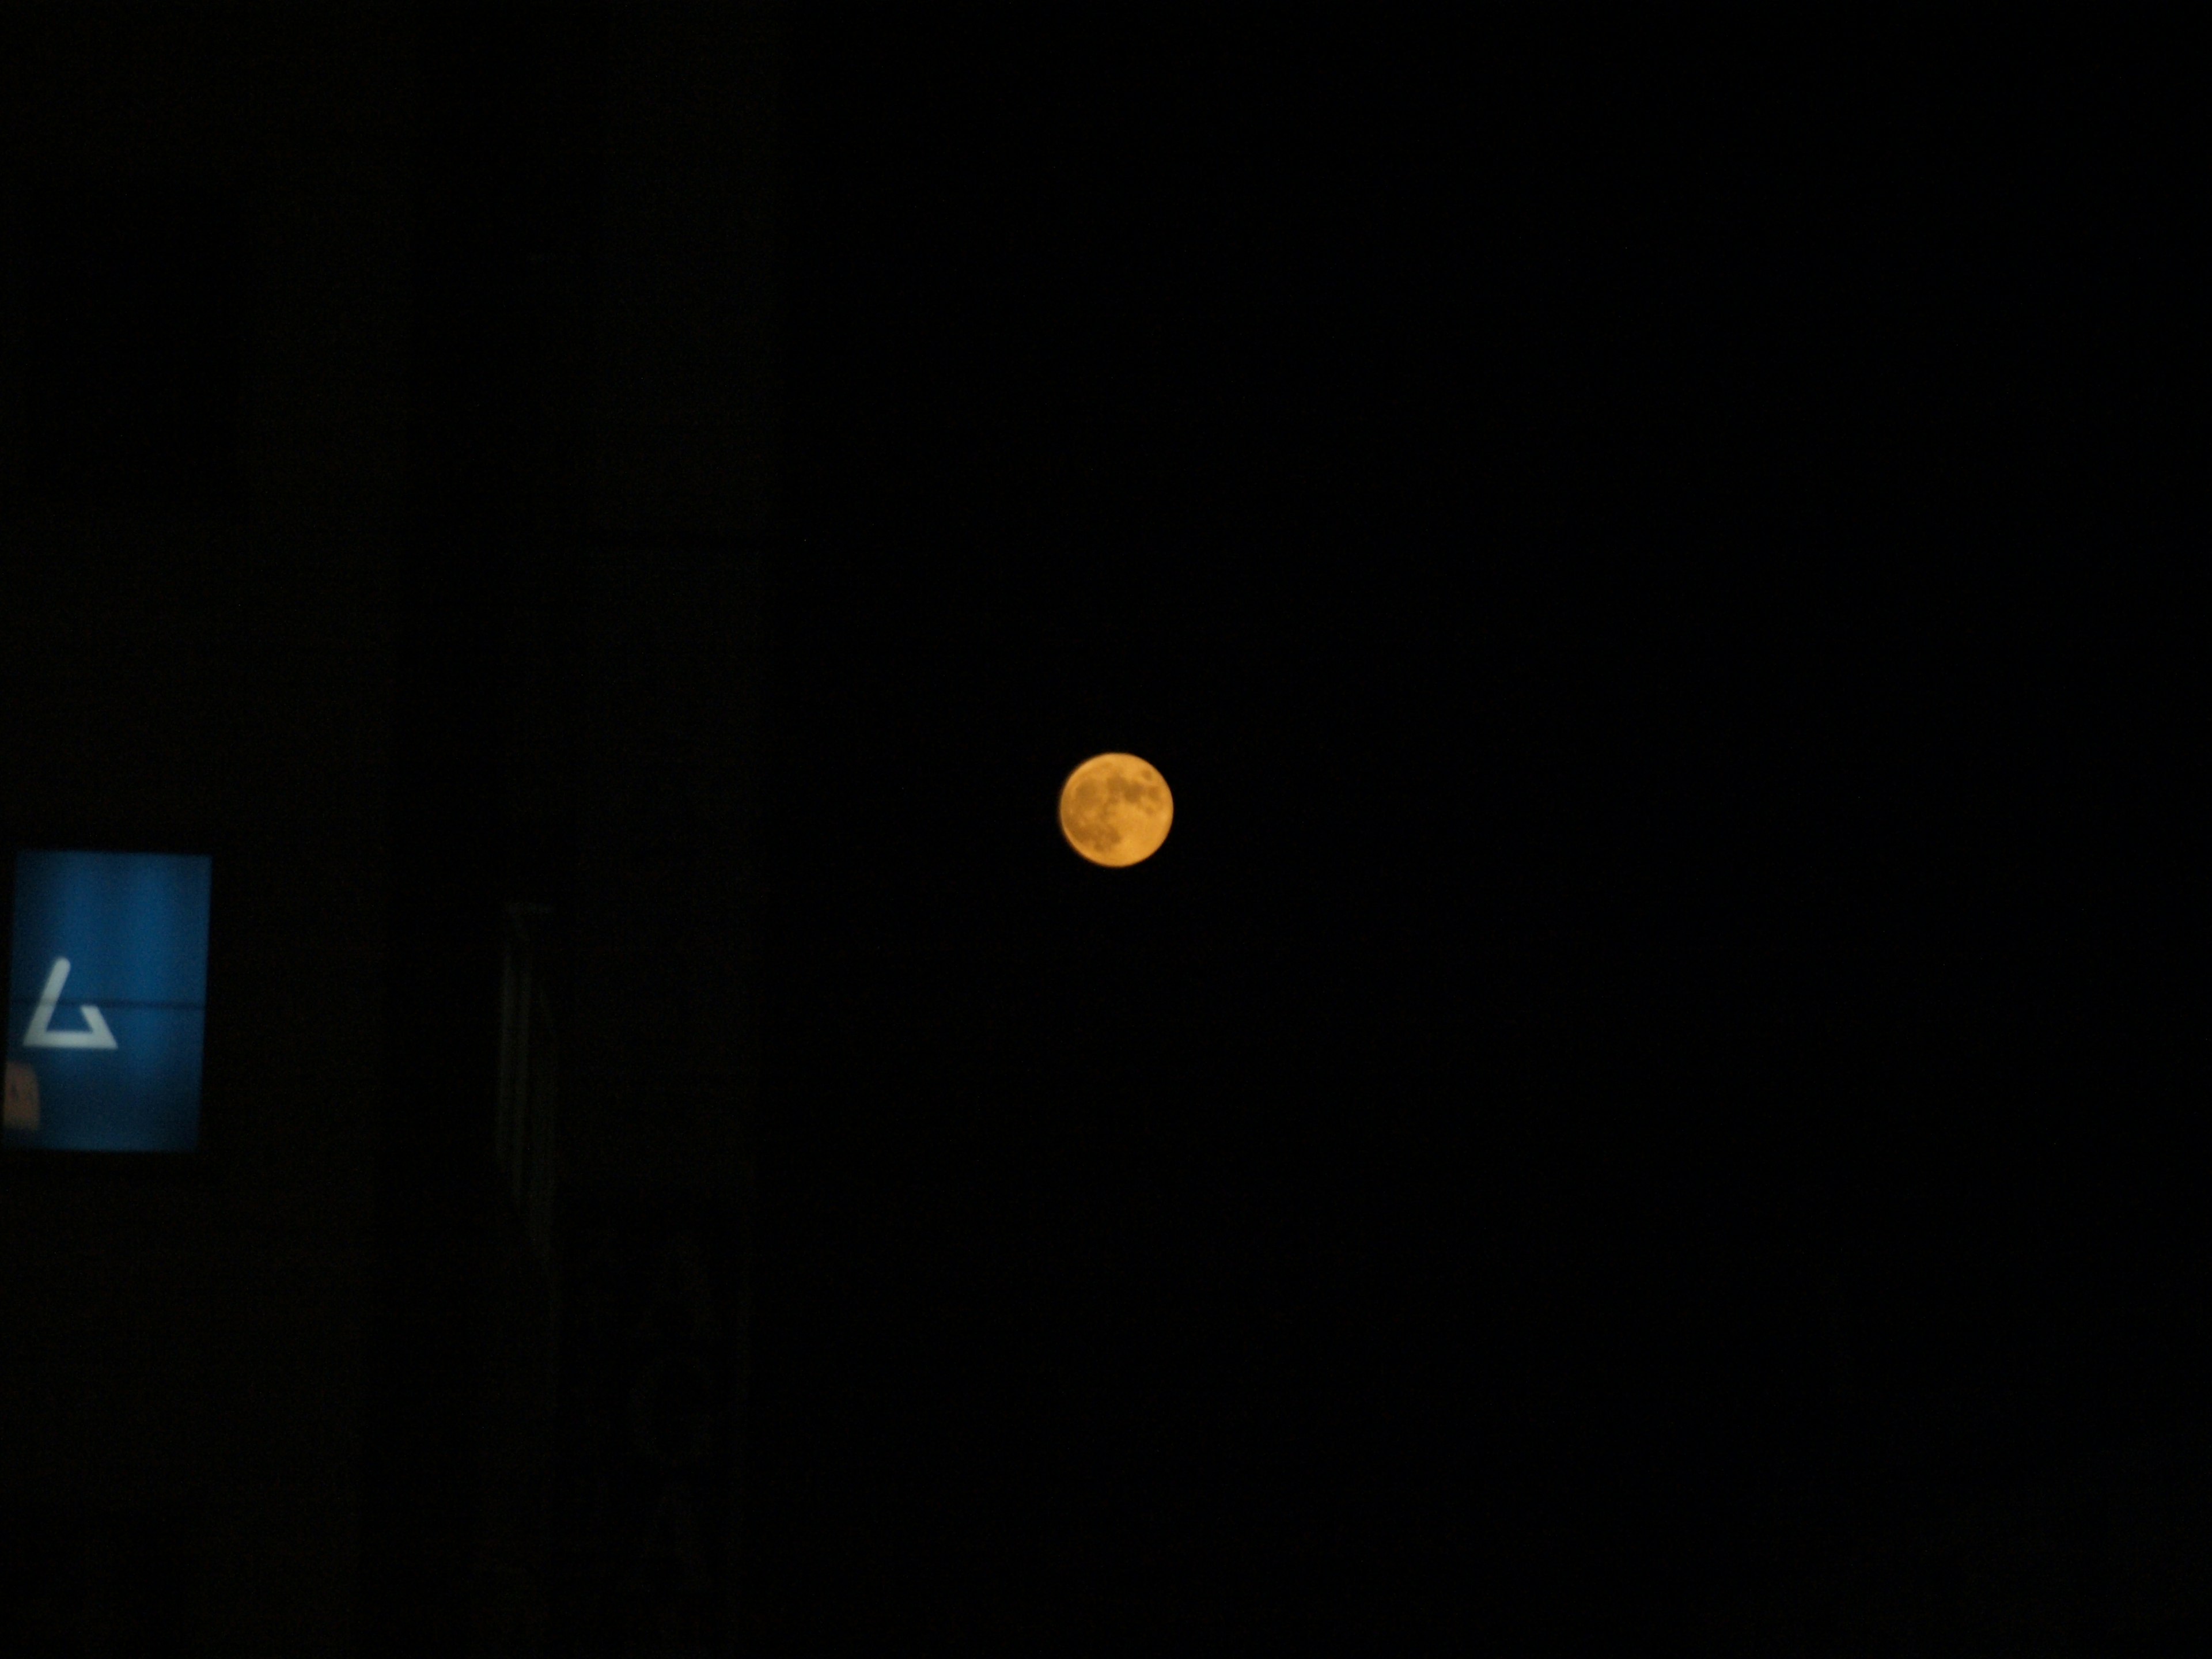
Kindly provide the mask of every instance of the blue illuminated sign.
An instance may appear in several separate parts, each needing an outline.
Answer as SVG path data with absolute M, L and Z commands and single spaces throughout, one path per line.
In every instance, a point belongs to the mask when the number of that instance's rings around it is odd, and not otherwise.
M 40 851 L 17 854 L 9 982 L 4 1143 L 10 1147 L 130 1152 L 188 1152 L 198 1145 L 212 862 L 205 856 Z

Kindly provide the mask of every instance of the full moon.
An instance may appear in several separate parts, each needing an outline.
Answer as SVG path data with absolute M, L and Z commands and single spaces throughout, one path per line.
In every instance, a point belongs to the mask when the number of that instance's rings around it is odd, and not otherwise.
M 1077 767 L 1066 779 L 1060 799 L 1060 822 L 1068 842 L 1080 856 L 1097 865 L 1119 868 L 1139 863 L 1156 852 L 1166 838 L 1173 816 L 1172 796 L 1158 771 L 1134 755 L 1110 752 L 1095 756 Z

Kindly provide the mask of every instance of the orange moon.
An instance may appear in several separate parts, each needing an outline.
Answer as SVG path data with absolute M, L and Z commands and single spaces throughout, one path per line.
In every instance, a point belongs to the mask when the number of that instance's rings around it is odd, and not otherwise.
M 1156 853 L 1168 835 L 1173 815 L 1172 795 L 1157 769 L 1133 754 L 1109 752 L 1085 760 L 1069 775 L 1061 791 L 1059 811 L 1061 829 L 1072 848 L 1088 861 L 1111 868 L 1137 864 Z

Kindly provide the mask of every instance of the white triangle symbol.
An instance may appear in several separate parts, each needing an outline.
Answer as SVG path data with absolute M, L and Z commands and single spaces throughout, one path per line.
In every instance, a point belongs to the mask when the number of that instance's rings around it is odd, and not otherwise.
M 66 957 L 56 957 L 22 1042 L 25 1048 L 113 1049 L 118 1047 L 100 1009 L 90 1002 L 79 1005 L 87 1029 L 80 1031 L 51 1032 L 48 1027 L 71 965 Z

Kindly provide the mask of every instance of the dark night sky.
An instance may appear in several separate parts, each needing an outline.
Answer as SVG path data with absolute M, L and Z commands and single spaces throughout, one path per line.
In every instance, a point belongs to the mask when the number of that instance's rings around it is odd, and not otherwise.
M 792 73 L 787 535 L 770 595 L 774 957 L 761 1351 L 765 1480 L 794 1498 L 786 1565 L 839 1555 L 839 1525 L 884 1565 L 985 1547 L 1021 1564 L 994 1593 L 1048 1603 L 1103 1582 L 1152 1585 L 1132 1604 L 1194 1593 L 1170 1580 L 1264 1571 L 1285 1492 L 1291 1529 L 1330 1524 L 1310 1510 L 1315 1471 L 1346 1455 L 1321 1417 L 1350 1346 L 1372 1342 L 1353 1296 L 1405 1297 L 1352 1266 L 1354 1186 L 1377 1115 L 1404 1120 L 1417 1068 L 1355 1055 L 1381 1005 L 1413 1023 L 1448 1014 L 1446 892 L 1400 903 L 1412 864 L 1432 865 L 1451 757 L 1418 750 L 1456 667 L 1419 609 L 1385 614 L 1452 574 L 1448 549 L 1371 544 L 1406 528 L 1358 524 L 1352 503 L 1388 494 L 1365 388 L 1333 278 L 1366 281 L 1368 213 L 1329 161 L 1337 140 L 1310 65 L 1230 38 L 1134 39 L 1106 29 L 804 42 Z M 1144 754 L 1177 791 L 1176 830 L 1151 865 L 1103 873 L 1068 854 L 1050 817 L 1060 781 L 1077 759 L 1107 747 Z
M 1033 1526 L 1040 1562 L 1072 1542 L 1334 1584 L 1510 1581 L 1532 1516 L 1580 1479 L 1703 1561 L 1769 1536 L 1834 1462 L 1967 1468 L 2101 1432 L 2102 1408 L 2037 1358 L 2097 1346 L 2139 1382 L 2119 1299 L 2172 1293 L 2177 1255 L 2116 1219 L 2186 1212 L 2143 1152 L 2165 1131 L 2148 1065 L 2180 1010 L 2124 965 L 2166 912 L 2149 865 L 2102 855 L 2117 824 L 2157 806 L 2124 722 L 2159 671 L 2118 647 L 2134 595 L 2079 580 L 2065 538 L 2116 510 L 2110 403 L 2081 389 L 2135 373 L 2142 338 L 2083 328 L 2077 307 L 2151 258 L 2124 233 L 2087 254 L 2069 237 L 2097 184 L 2028 124 L 1917 90 L 1738 82 L 1698 56 L 1638 66 L 1499 56 L 1451 73 L 1407 43 L 1050 26 L 799 39 L 790 84 L 787 520 L 772 591 L 775 941 L 769 1225 L 792 1280 L 764 1288 L 770 1398 L 776 1313 L 816 1330 L 830 1371 L 859 1356 L 940 1379 L 925 1406 L 848 1378 L 853 1404 L 784 1404 L 821 1439 L 879 1409 L 886 1441 L 853 1440 L 852 1491 L 950 1478 L 946 1528 Z M 1154 759 L 1178 792 L 1177 831 L 1154 865 L 1102 876 L 1065 854 L 1048 814 L 1066 767 L 1108 746 Z M 1896 1417 L 1833 1426 L 1825 1331 L 1849 1297 L 1882 1307 L 1860 1356 Z M 2112 1291 L 2098 1336 L 2052 1322 L 2049 1285 L 2081 1261 Z

